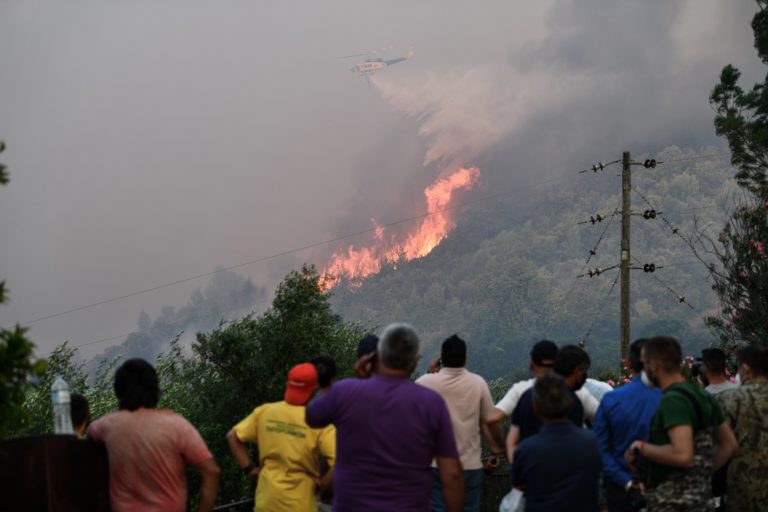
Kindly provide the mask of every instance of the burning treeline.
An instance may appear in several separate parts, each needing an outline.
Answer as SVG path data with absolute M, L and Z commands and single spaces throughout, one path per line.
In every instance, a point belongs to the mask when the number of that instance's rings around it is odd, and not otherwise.
M 397 261 L 401 258 L 409 260 L 426 256 L 440 243 L 455 226 L 454 220 L 450 208 L 455 192 L 459 190 L 470 190 L 479 181 L 480 171 L 477 167 L 459 168 L 459 169 L 438 179 L 424 190 L 427 206 L 427 213 L 407 235 L 399 237 L 387 234 L 386 228 L 377 224 L 375 220 L 375 240 L 370 246 L 357 248 L 351 244 L 347 249 L 333 254 L 330 262 L 322 272 L 328 277 L 326 284 L 330 287 L 342 277 L 352 280 L 360 279 L 380 271 L 384 264 Z

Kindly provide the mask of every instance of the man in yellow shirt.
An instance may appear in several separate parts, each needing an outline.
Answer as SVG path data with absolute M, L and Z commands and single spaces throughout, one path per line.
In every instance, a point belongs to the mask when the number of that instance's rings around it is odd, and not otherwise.
M 330 487 L 335 454 L 336 431 L 332 425 L 319 429 L 312 429 L 305 423 L 305 406 L 317 384 L 318 377 L 315 367 L 309 363 L 302 363 L 289 370 L 284 401 L 263 404 L 230 430 L 226 437 L 233 455 L 244 472 L 257 482 L 254 511 L 295 512 L 316 512 L 318 508 L 316 491 Z M 260 459 L 258 466 L 252 463 L 249 457 L 246 443 L 257 444 Z M 331 469 L 321 479 L 320 474 L 321 456 Z

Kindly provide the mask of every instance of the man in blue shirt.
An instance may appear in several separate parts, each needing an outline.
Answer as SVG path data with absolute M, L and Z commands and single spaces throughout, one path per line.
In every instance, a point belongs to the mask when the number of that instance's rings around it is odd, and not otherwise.
M 554 373 L 538 379 L 533 388 L 533 407 L 543 424 L 538 433 L 522 441 L 516 449 L 512 473 L 512 485 L 524 491 L 526 512 L 556 512 L 566 510 L 572 512 L 599 512 L 598 486 L 601 464 L 597 438 L 594 433 L 573 424 L 568 415 L 574 401 L 572 394 L 562 377 Z
M 637 504 L 633 504 L 632 495 L 637 495 L 636 484 L 624 458 L 625 451 L 635 439 L 648 440 L 652 420 L 661 400 L 662 392 L 657 388 L 647 387 L 643 382 L 641 376 L 643 365 L 641 358 L 642 348 L 647 340 L 639 338 L 630 345 L 629 363 L 634 374 L 632 380 L 626 385 L 604 395 L 597 412 L 593 430 L 598 436 L 603 466 L 606 502 L 609 512 L 630 512 L 638 509 Z

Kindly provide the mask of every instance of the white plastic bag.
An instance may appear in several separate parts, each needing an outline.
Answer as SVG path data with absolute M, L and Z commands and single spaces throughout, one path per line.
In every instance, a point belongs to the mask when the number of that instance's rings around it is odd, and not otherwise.
M 499 512 L 524 512 L 524 504 L 523 493 L 517 489 L 512 489 L 509 493 L 502 498 L 499 507 Z

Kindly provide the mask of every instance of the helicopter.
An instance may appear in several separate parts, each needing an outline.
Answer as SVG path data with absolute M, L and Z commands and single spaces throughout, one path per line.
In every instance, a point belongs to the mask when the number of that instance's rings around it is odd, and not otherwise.
M 404 56 L 386 60 L 380 57 L 372 57 L 353 66 L 350 70 L 366 78 L 370 88 L 370 81 L 369 76 L 374 74 L 378 71 L 392 65 L 405 61 L 410 60 L 414 54 L 413 50 L 409 50 Z M 390 49 L 392 47 L 388 47 L 377 50 L 373 50 L 368 52 L 342 56 L 341 58 L 349 58 L 366 56 Z

